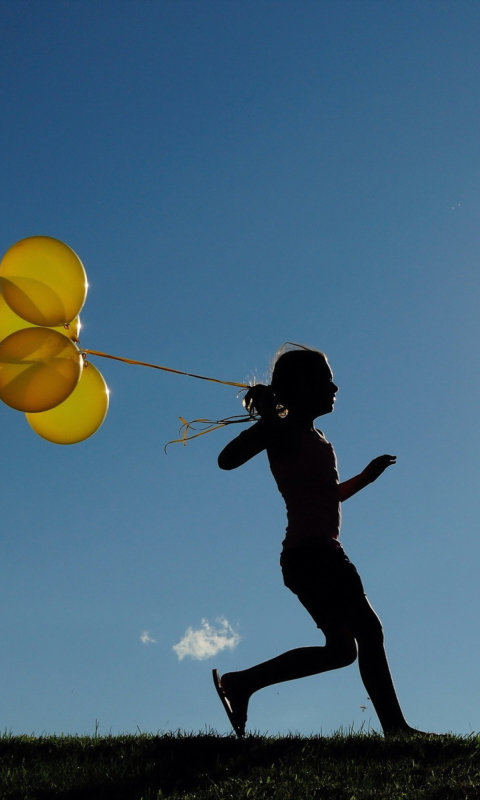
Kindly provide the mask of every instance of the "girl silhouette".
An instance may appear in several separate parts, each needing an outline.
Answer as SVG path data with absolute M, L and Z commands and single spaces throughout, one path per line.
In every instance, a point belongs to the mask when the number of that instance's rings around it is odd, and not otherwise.
M 212 670 L 215 687 L 237 736 L 244 736 L 249 699 L 254 693 L 267 686 L 347 666 L 358 658 L 360 674 L 385 734 L 404 732 L 419 733 L 406 722 L 397 698 L 386 656 L 381 622 L 367 599 L 359 574 L 346 555 L 339 541 L 340 519 L 340 504 L 375 480 L 397 460 L 393 455 L 382 455 L 371 461 L 361 473 L 339 484 L 335 453 L 332 446 L 314 425 L 315 418 L 333 412 L 337 388 L 326 355 L 316 350 L 294 345 L 295 349 L 282 349 L 276 357 L 270 385 L 258 384 L 249 389 L 244 399 L 246 410 L 260 420 L 229 443 L 219 455 L 218 462 L 222 469 L 231 471 L 266 449 L 271 471 L 286 505 L 288 523 L 280 560 L 285 585 L 297 596 L 325 636 L 325 645 L 297 648 L 244 670 L 226 673 L 221 678 L 217 670 Z

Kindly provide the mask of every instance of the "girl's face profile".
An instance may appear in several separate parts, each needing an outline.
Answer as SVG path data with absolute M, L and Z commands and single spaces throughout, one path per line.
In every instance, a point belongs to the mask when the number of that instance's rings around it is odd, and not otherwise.
M 287 408 L 289 413 L 298 418 L 302 418 L 311 423 L 316 417 L 333 412 L 335 397 L 338 388 L 333 381 L 333 374 L 326 357 L 321 352 L 307 351 L 293 351 L 281 356 L 274 369 L 272 380 L 272 387 L 281 404 Z
M 304 408 L 315 418 L 332 412 L 334 407 L 335 397 L 338 387 L 333 381 L 333 374 L 326 358 L 320 355 L 315 361 L 308 375 L 305 375 L 305 383 L 302 391 Z

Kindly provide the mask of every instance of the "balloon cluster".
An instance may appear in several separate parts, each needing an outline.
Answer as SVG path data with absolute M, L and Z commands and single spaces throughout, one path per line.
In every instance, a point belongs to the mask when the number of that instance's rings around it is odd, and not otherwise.
M 19 241 L 8 250 L 0 264 L 0 399 L 13 409 L 24 412 L 32 429 L 46 440 L 59 444 L 74 444 L 91 436 L 102 424 L 108 409 L 108 391 L 104 378 L 95 366 L 85 362 L 83 353 L 77 345 L 80 327 L 79 314 L 85 302 L 88 286 L 84 266 L 72 249 L 59 240 L 44 236 L 34 236 Z

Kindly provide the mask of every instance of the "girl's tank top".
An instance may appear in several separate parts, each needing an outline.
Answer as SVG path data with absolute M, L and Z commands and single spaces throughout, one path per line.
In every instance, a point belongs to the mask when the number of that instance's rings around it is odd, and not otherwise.
M 338 540 L 340 531 L 341 517 L 339 493 L 339 480 L 336 457 L 333 447 L 325 438 L 320 431 L 298 431 L 294 447 L 282 452 L 273 447 L 267 449 L 271 471 L 286 505 L 288 522 L 283 546 L 284 550 L 303 546 L 322 545 L 333 547 L 340 547 Z

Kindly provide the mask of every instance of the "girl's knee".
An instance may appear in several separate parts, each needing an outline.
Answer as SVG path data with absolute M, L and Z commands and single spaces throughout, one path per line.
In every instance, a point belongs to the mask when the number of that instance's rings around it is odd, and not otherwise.
M 370 645 L 383 646 L 384 642 L 384 635 L 382 623 L 376 614 L 372 614 L 358 629 L 357 641 L 360 643 L 367 643 Z
M 357 645 L 355 639 L 349 636 L 336 636 L 332 637 L 327 637 L 326 646 L 329 651 L 331 659 L 335 666 L 335 668 L 340 668 L 348 666 L 355 662 L 357 655 Z
M 358 607 L 352 621 L 352 629 L 357 642 L 364 641 L 368 641 L 372 644 L 377 644 L 382 645 L 384 641 L 384 635 L 381 621 L 365 596 L 365 602 Z
M 354 639 L 345 644 L 343 652 L 344 666 L 347 666 L 354 663 L 357 658 L 358 650 L 357 652 L 357 647 L 356 643 Z

